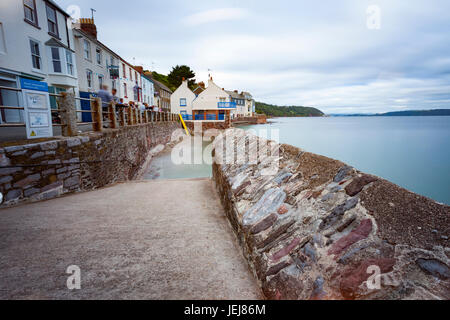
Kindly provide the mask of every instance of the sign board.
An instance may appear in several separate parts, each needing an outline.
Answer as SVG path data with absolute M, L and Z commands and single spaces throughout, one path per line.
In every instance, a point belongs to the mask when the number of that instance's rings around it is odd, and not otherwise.
M 21 84 L 23 96 L 25 117 L 26 130 L 28 139 L 51 137 L 53 136 L 53 132 L 50 102 L 47 83 L 21 78 Z
M 48 85 L 46 82 L 38 81 L 30 79 L 24 78 L 20 78 L 21 89 L 32 90 L 37 91 L 48 92 Z

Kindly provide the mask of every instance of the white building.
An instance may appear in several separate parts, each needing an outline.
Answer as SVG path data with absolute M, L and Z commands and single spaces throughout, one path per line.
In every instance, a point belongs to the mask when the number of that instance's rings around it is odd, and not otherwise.
M 21 88 L 22 79 L 29 81 L 38 81 L 48 84 L 48 89 L 50 93 L 73 90 L 77 87 L 77 69 L 74 54 L 74 41 L 72 30 L 68 27 L 69 15 L 52 1 L 48 0 L 26 0 L 22 1 L 12 0 L 2 0 L 0 4 L 0 86 L 6 87 Z M 0 89 L 0 105 L 23 106 L 21 93 L 8 90 Z M 22 111 L 15 110 L 2 110 L 2 120 L 8 122 L 24 122 Z M 50 99 L 52 107 L 56 108 L 55 98 Z
M 80 22 L 74 25 L 74 31 L 76 58 L 79 77 L 78 78 L 79 92 L 96 92 L 100 89 L 101 85 L 107 85 L 110 89 L 118 87 L 118 78 L 119 56 L 103 44 L 97 40 L 96 29 L 92 19 L 86 19 L 82 18 Z M 93 25 L 88 29 L 87 25 Z
M 171 113 L 188 115 L 192 115 L 192 110 L 193 102 L 196 98 L 196 95 L 192 92 L 188 86 L 188 80 L 183 80 L 181 85 L 173 92 L 170 98 L 171 109 Z
M 128 103 L 133 102 L 136 104 L 140 104 L 142 101 L 142 83 L 141 74 L 130 64 L 121 58 L 119 71 L 120 75 L 119 81 L 120 83 L 120 97 L 124 103 Z
M 149 107 L 154 106 L 154 95 L 155 91 L 154 89 L 154 85 L 151 79 L 145 75 L 141 75 L 142 83 L 142 95 L 143 103 L 147 104 Z
M 236 104 L 236 109 L 235 116 L 239 117 L 243 117 L 252 116 L 254 111 L 254 101 L 250 93 L 246 92 L 242 92 L 240 93 L 236 90 L 232 91 L 228 91 L 226 92 L 230 94 L 231 101 L 235 102 Z
M 218 86 L 214 83 L 212 77 L 208 81 L 208 87 L 204 91 L 199 94 L 192 104 L 193 120 L 224 120 L 227 113 L 230 113 L 231 117 L 233 117 L 233 115 L 236 111 L 236 106 L 235 102 L 232 102 L 229 94 L 224 90 Z

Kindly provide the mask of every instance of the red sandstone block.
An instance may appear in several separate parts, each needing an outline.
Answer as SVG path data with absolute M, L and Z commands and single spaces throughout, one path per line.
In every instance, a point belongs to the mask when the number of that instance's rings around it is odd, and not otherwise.
M 337 256 L 353 244 L 363 239 L 367 238 L 372 230 L 372 222 L 369 218 L 361 222 L 359 226 L 347 235 L 341 238 L 333 244 L 332 248 L 328 252 L 329 255 L 335 254 L 336 255 L 335 259 L 337 259 Z

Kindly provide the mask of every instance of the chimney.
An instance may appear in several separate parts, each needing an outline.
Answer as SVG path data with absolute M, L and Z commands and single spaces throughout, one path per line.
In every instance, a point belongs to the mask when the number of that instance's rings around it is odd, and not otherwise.
M 135 69 L 141 74 L 145 73 L 144 72 L 143 67 L 141 66 L 134 66 Z
M 97 31 L 95 23 L 94 25 L 94 20 L 91 18 L 80 18 L 78 23 L 75 24 L 75 27 L 77 27 L 86 33 L 92 36 L 96 39 L 97 39 Z

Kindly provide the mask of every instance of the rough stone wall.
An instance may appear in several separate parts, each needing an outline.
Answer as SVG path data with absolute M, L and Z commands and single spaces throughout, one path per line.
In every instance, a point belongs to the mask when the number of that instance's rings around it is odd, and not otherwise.
M 224 121 L 185 121 L 186 125 L 190 132 L 195 132 L 194 127 L 197 131 L 199 130 L 201 126 L 203 132 L 207 130 L 212 129 L 224 130 L 230 128 L 230 122 Z M 199 127 L 195 128 L 195 126 Z
M 218 160 L 221 137 L 215 140 L 213 176 L 228 218 L 236 234 L 251 269 L 259 281 L 265 295 L 269 299 L 450 299 L 450 251 L 448 239 L 450 232 L 450 207 L 413 193 L 378 177 L 363 173 L 341 162 L 318 155 L 287 145 L 279 145 L 257 138 L 259 144 L 249 143 L 249 134 L 239 135 L 237 130 L 230 130 L 225 137 L 233 140 L 236 146 L 234 151 L 244 148 L 246 155 L 255 154 L 260 145 L 279 146 L 279 171 L 271 175 L 260 174 L 273 160 L 259 159 L 256 164 L 219 164 Z
M 5 199 L 1 207 L 13 205 L 29 200 L 40 200 L 53 198 L 68 193 L 95 189 L 115 182 L 133 179 L 147 159 L 150 150 L 157 145 L 169 142 L 173 131 L 181 126 L 176 122 L 157 122 L 152 123 L 129 126 L 118 129 L 109 129 L 102 132 L 91 132 L 79 136 L 23 145 L 18 145 L 0 148 L 0 191 Z
M 243 117 L 236 118 L 232 120 L 232 123 L 236 123 L 243 124 L 241 123 L 252 124 L 265 124 L 267 123 L 267 119 L 266 115 L 262 114 L 263 115 L 257 115 L 253 116 Z

